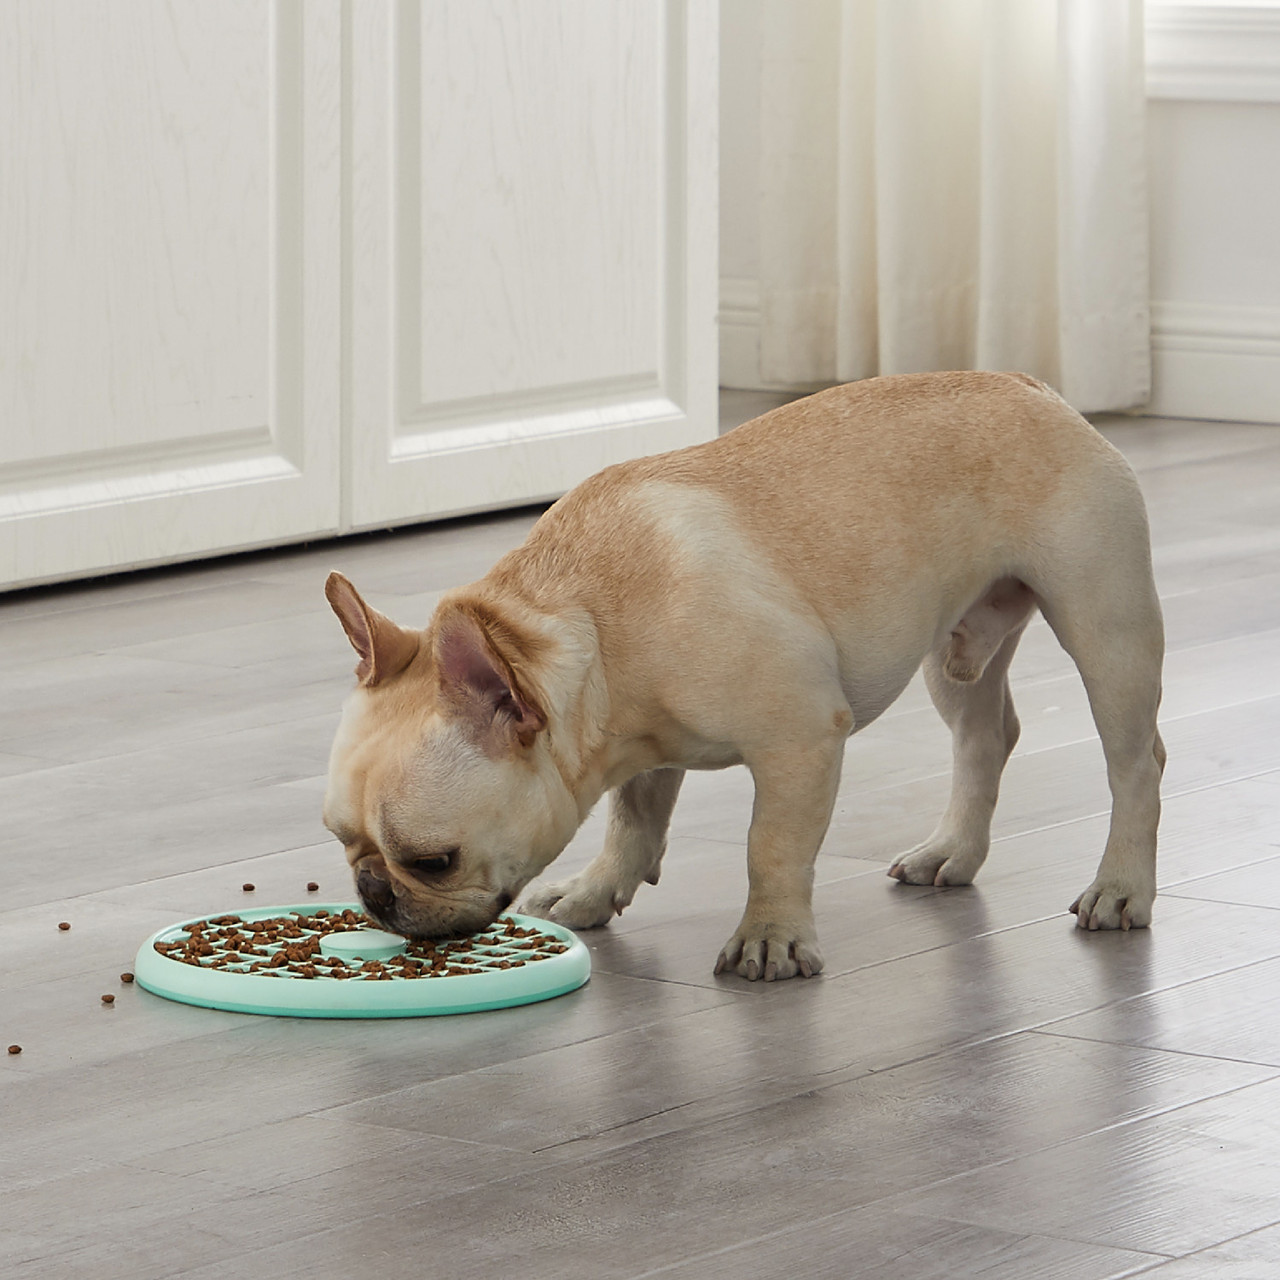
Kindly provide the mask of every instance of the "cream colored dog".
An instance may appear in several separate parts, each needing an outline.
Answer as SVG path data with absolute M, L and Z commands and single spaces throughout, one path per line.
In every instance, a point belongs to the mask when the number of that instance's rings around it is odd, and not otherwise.
M 563 882 L 532 888 L 522 909 L 579 929 L 600 926 L 630 903 L 641 881 L 656 883 L 683 771 L 747 765 L 756 790 L 747 848 L 749 891 L 745 912 L 714 966 L 768 981 L 822 969 L 811 904 L 814 862 L 834 808 L 845 739 L 879 717 L 924 662 L 928 688 L 955 741 L 951 802 L 931 838 L 893 863 L 888 874 L 911 884 L 967 885 L 985 860 L 1001 772 L 1020 732 L 1006 673 L 1028 618 L 1038 606 L 1082 674 L 1104 750 L 1114 805 L 1098 876 L 1071 907 L 1081 928 L 1141 928 L 1151 921 L 1163 748 L 1156 725 L 1164 641 L 1144 507 L 1135 478 L 1121 456 L 1051 390 L 1021 374 L 949 373 L 879 378 L 835 388 L 769 413 L 710 443 L 605 469 L 550 507 L 526 540 L 475 584 L 445 594 L 425 631 L 404 629 L 369 607 L 341 574 L 331 574 L 325 591 L 361 660 L 332 753 L 324 820 L 344 844 L 370 915 L 408 937 L 443 937 L 484 927 L 557 857 L 604 792 L 611 796 L 604 848 L 583 872 Z

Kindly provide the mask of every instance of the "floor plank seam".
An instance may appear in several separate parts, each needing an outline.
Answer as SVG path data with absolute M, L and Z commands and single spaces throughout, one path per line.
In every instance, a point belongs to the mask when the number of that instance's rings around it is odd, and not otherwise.
M 690 1255 L 671 1263 L 629 1275 L 626 1280 L 643 1280 L 684 1269 L 693 1264 L 702 1263 L 793 1234 L 802 1228 L 809 1231 L 814 1231 L 855 1214 L 862 1213 L 912 1192 L 906 1191 L 878 1200 L 852 1205 L 846 1209 L 832 1211 L 799 1224 L 789 1224 L 771 1231 L 748 1237 L 716 1249 Z M 1049 1239 L 1068 1244 L 1090 1246 L 1094 1241 L 1058 1235 L 1043 1231 L 1030 1232 L 999 1228 L 983 1228 L 983 1224 L 975 1224 L 962 1219 L 930 1215 L 932 1220 L 950 1222 L 957 1226 L 993 1230 L 1019 1243 L 1039 1239 Z M 1176 1259 L 1178 1255 L 1118 1246 L 1106 1246 L 1119 1253 L 1128 1252 L 1144 1258 L 1137 1265 L 1145 1270 L 1152 1269 L 1146 1258 L 1155 1259 L 1154 1265 L 1158 1267 Z M 1141 1274 L 1132 1270 L 1122 1273 L 1113 1273 L 1112 1280 Z M 909 1257 L 914 1250 L 908 1250 L 898 1257 Z M 897 1261 L 896 1257 L 882 1261 L 888 1262 Z
M 1044 1022 L 958 1041 L 926 1052 L 891 1061 L 886 1065 L 877 1064 L 866 1067 L 866 1074 L 880 1074 L 929 1061 L 936 1060 L 1028 1035 L 1044 1035 L 1062 1039 L 1079 1039 L 1094 1043 L 1118 1043 L 1114 1041 L 1101 1041 L 1081 1036 L 1070 1036 L 1045 1029 L 1060 1023 L 1107 1009 L 1114 1009 L 1147 996 L 1204 980 L 1200 977 L 1087 1008 L 1079 1009 Z M 1206 1059 L 1213 1061 L 1236 1061 L 1241 1065 L 1260 1067 L 1280 1074 L 1280 1065 L 1233 1059 L 1140 1045 L 1128 1045 L 1151 1052 Z M 1276 957 L 1269 957 L 1238 967 L 1242 969 L 1272 962 Z M 1240 970 L 1229 969 L 1204 976 L 1215 977 Z
M 1249 909 L 1268 911 L 1280 911 L 1280 903 L 1248 902 L 1242 902 L 1226 899 L 1201 897 L 1190 893 L 1178 893 L 1171 888 L 1161 890 L 1161 896 L 1167 898 L 1185 902 L 1212 902 Z
M 1220 779 L 1175 790 L 1162 790 L 1161 795 L 1162 804 L 1245 782 L 1275 777 L 1280 783 L 1280 768 L 1272 767 L 1262 770 Z M 992 835 L 991 846 L 1002 843 L 1061 829 L 1087 822 L 1096 822 L 1109 816 L 1109 809 L 1103 809 L 1044 824 Z
M 1280 1218 L 1277 1221 L 1257 1227 L 1194 1250 L 1176 1255 L 1171 1261 L 1183 1262 L 1211 1253 L 1226 1246 L 1246 1240 L 1250 1237 L 1280 1227 Z M 1135 1280 L 1139 1277 L 1158 1273 L 1161 1268 L 1168 1265 L 1167 1261 L 1161 1261 L 1139 1272 L 1133 1274 Z M 1243 1276 L 1239 1280 L 1246 1280 Z
M 1275 853 L 1264 855 L 1243 863 L 1239 863 L 1227 868 L 1218 868 L 1193 876 L 1171 881 L 1159 887 L 1158 896 L 1176 896 L 1172 890 L 1185 886 L 1194 885 L 1202 881 L 1216 878 L 1228 872 L 1242 871 L 1263 866 L 1280 858 L 1280 841 L 1268 845 L 1275 849 Z M 1247 906 L 1264 904 L 1245 903 L 1232 905 L 1243 905 Z
M 1113 1001 L 1109 1001 L 1019 1029 L 1028 1032 L 1042 1032 L 1045 1028 L 1070 1019 L 1107 1010 L 1119 1009 L 1125 1005 L 1154 996 L 1196 985 L 1205 981 L 1243 972 L 1249 969 L 1273 963 L 1280 958 L 1280 951 L 1239 965 L 1230 966 L 1158 986 L 1149 987 L 1140 992 L 1129 995 Z
M 918 1194 L 935 1190 L 977 1174 L 1008 1166 L 1031 1156 L 1042 1155 L 1088 1139 L 1114 1133 L 1172 1115 L 1207 1102 L 1220 1100 L 1275 1081 L 1278 1076 L 1269 1076 L 1264 1079 L 1215 1091 L 1192 1099 L 1156 1108 L 1064 1138 L 996 1160 L 978 1164 L 939 1179 L 896 1191 L 881 1199 L 869 1202 L 863 1208 L 889 1203 L 905 1194 Z M 1096 1240 L 1081 1239 L 1071 1236 L 1059 1236 L 1046 1232 L 1035 1232 L 1070 1243 L 1095 1244 Z M 960 1222 L 973 1226 L 990 1228 L 992 1224 L 941 1214 L 943 1220 Z M 1137 1252 L 1162 1252 L 1158 1250 L 1142 1250 L 1132 1246 L 1107 1246 L 1128 1249 Z M 1175 1251 L 1165 1255 L 1169 1261 L 1178 1258 L 1180 1254 Z M 1251 1228 L 1249 1234 L 1262 1228 Z M 1218 1247 L 1219 1241 L 1208 1247 Z
M 1107 1044 L 1127 1047 L 1153 1053 L 1210 1062 L 1260 1068 L 1273 1073 L 1253 1083 L 1258 1084 L 1280 1079 L 1280 1062 L 1271 1062 L 1260 1059 L 1182 1049 L 1175 1049 L 1164 1046 L 1151 1045 L 1129 1040 L 1116 1040 L 1037 1028 L 1020 1034 L 1041 1035 L 1064 1041 L 1077 1041 L 1093 1044 Z

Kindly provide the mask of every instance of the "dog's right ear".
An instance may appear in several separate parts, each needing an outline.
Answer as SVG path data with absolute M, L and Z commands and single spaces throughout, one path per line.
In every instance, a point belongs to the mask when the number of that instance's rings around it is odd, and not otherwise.
M 531 696 L 522 689 L 509 662 L 479 619 L 471 611 L 456 607 L 436 619 L 435 660 L 441 681 L 450 701 L 485 740 L 496 746 L 511 738 L 528 749 L 547 724 L 547 717 Z
M 349 580 L 338 571 L 329 573 L 325 586 L 325 594 L 360 659 L 355 672 L 361 687 L 372 687 L 398 674 L 405 669 L 418 653 L 420 633 L 403 628 L 367 604 Z

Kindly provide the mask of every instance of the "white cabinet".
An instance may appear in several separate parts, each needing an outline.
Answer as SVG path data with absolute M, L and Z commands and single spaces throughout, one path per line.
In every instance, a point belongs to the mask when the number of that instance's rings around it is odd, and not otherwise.
M 606 463 L 707 438 L 715 432 L 717 42 L 715 0 L 274 0 L 7 0 L 0 8 L 0 584 L 9 586 L 550 498 Z

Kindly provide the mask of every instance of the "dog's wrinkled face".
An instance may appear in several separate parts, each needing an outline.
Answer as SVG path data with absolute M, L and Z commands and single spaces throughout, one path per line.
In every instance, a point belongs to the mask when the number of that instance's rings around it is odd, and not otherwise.
M 325 824 L 343 842 L 366 913 L 383 927 L 416 940 L 456 937 L 488 926 L 563 848 L 578 825 L 578 811 L 543 742 L 546 719 L 474 618 L 453 618 L 423 633 L 403 630 L 365 605 L 346 580 L 334 574 L 325 589 L 360 657 L 359 685 L 347 701 L 331 755 L 324 811 Z

